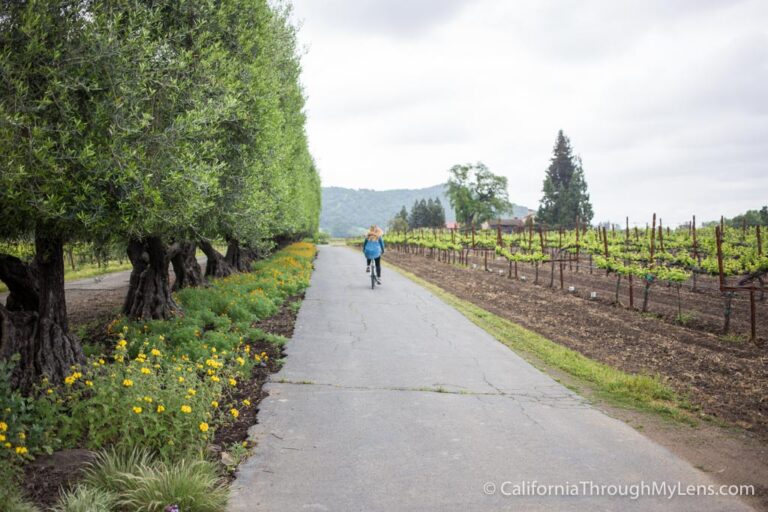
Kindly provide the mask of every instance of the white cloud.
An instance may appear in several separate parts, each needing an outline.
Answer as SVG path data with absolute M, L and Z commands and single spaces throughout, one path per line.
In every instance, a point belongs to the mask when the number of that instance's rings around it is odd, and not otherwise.
M 768 1 L 588 1 L 536 0 L 509 2 L 502 0 L 449 1 L 439 0 L 295 0 L 295 16 L 303 22 L 299 40 L 308 47 L 303 78 L 308 96 L 308 134 L 325 185 L 387 189 L 427 186 L 446 180 L 448 168 L 455 163 L 482 160 L 495 172 L 510 177 L 510 197 L 519 204 L 536 207 L 557 130 L 561 128 L 570 136 L 576 152 L 582 156 L 597 220 L 630 218 L 641 224 L 655 211 L 674 222 L 682 222 L 694 213 L 701 219 L 730 215 L 768 203 L 768 86 Z

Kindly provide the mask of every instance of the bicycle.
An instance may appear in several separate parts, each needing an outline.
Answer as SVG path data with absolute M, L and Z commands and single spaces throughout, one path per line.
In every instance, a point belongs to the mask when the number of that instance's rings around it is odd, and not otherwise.
M 370 259 L 370 264 L 371 288 L 374 289 L 378 281 L 378 276 L 376 272 L 376 264 L 375 259 Z

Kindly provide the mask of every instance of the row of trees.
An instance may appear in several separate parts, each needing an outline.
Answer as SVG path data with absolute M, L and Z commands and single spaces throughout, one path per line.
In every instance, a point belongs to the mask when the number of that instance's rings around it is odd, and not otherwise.
M 439 198 L 431 199 L 427 200 L 423 199 L 415 201 L 409 214 L 405 206 L 389 222 L 389 230 L 401 232 L 409 229 L 428 228 L 444 228 L 446 223 L 445 210 Z
M 732 218 L 725 221 L 728 225 L 733 227 L 752 226 L 768 226 L 768 206 L 764 206 L 759 210 L 747 210 L 745 213 L 737 215 Z
M 425 228 L 441 228 L 445 227 L 446 220 L 444 208 L 439 198 L 430 198 L 427 200 L 423 199 L 415 201 L 409 214 L 405 206 L 389 221 L 389 230 L 400 232 L 410 229 Z
M 44 0 L 34 2 L 5 2 L 0 26 L 0 239 L 34 239 L 35 254 L 30 262 L 0 254 L 0 278 L 11 291 L 5 307 L 0 304 L 0 357 L 21 353 L 16 380 L 24 387 L 43 374 L 58 382 L 82 357 L 78 340 L 69 332 L 64 294 L 63 247 L 66 241 L 124 241 L 133 269 L 123 311 L 132 318 L 161 319 L 178 314 L 168 281 L 169 262 L 173 264 L 179 286 L 201 285 L 204 278 L 194 256 L 198 243 L 207 255 L 206 276 L 221 276 L 248 269 L 250 261 L 277 242 L 317 231 L 320 202 L 320 182 L 307 146 L 295 34 L 286 9 L 262 0 L 184 2 Z M 211 239 L 226 239 L 228 246 L 224 256 L 214 249 Z
M 410 229 L 423 228 L 443 228 L 446 222 L 445 211 L 443 206 L 439 198 L 431 199 L 425 200 L 415 201 L 407 218 Z M 405 206 L 400 213 L 401 217 L 405 212 Z

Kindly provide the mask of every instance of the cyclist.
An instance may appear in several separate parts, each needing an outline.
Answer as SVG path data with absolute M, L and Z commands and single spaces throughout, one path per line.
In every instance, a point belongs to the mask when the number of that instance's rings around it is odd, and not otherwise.
M 385 247 L 382 235 L 383 235 L 383 231 L 376 225 L 372 225 L 363 242 L 363 249 L 366 259 L 366 272 L 370 272 L 372 260 L 376 266 L 377 283 L 381 285 L 381 257 L 384 253 Z

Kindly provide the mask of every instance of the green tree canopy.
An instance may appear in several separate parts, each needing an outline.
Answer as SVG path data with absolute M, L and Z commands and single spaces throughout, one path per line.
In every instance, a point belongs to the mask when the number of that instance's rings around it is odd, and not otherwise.
M 587 185 L 582 166 L 581 159 L 573 154 L 569 139 L 559 130 L 550 165 L 546 172 L 543 187 L 543 195 L 537 216 L 537 220 L 551 226 L 574 227 L 578 216 L 582 224 L 588 224 L 593 219 L 593 212 L 587 191 Z
M 257 248 L 316 232 L 320 205 L 320 180 L 307 147 L 298 52 L 288 10 L 263 0 L 222 2 L 181 2 L 58 0 L 40 0 L 32 2 L 4 2 L 0 23 L 0 229 L 0 240 L 34 236 L 36 251 L 31 263 L 0 253 L 0 278 L 12 290 L 6 306 L 0 305 L 0 358 L 22 351 L 22 373 L 33 377 L 44 373 L 57 381 L 82 357 L 77 340 L 68 333 L 63 281 L 63 242 L 68 239 L 123 241 L 134 267 L 124 311 L 132 317 L 161 318 L 176 313 L 168 285 L 168 262 L 187 239 L 218 237 Z M 196 267 L 194 244 L 184 246 Z
M 389 231 L 396 232 L 403 232 L 407 231 L 409 227 L 408 218 L 408 214 L 407 210 L 404 205 L 401 210 L 391 219 L 388 222 L 388 227 Z
M 493 174 L 481 161 L 476 164 L 455 165 L 449 171 L 448 189 L 447 194 L 456 213 L 457 221 L 464 225 L 477 225 L 490 219 L 499 217 L 512 209 L 512 204 L 508 201 L 507 178 Z

